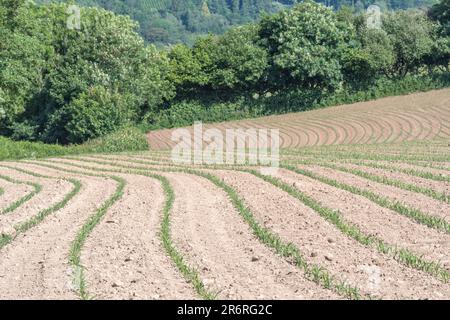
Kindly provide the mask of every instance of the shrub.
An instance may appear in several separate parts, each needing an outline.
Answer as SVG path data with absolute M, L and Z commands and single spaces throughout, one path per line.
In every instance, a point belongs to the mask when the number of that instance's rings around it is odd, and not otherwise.
M 380 77 L 370 84 L 363 87 L 344 87 L 335 93 L 324 96 L 313 90 L 287 90 L 261 96 L 236 98 L 231 102 L 210 101 L 206 102 L 202 100 L 186 100 L 175 103 L 167 109 L 163 110 L 156 114 L 150 115 L 140 125 L 141 130 L 145 132 L 157 129 L 190 126 L 196 121 L 209 122 L 220 122 L 282 113 L 305 111 L 323 107 L 366 101 L 388 96 L 408 94 L 414 92 L 445 88 L 450 86 L 450 73 L 443 72 L 429 75 L 408 75 L 403 78 L 391 79 Z
M 27 1 L 0 0 L 0 133 L 31 140 L 36 138 L 51 143 L 79 143 L 114 131 L 129 119 L 137 121 L 150 109 L 159 109 L 162 104 L 173 97 L 175 90 L 174 86 L 167 78 L 169 71 L 169 61 L 166 52 L 146 44 L 136 31 L 138 25 L 128 17 L 116 15 L 103 9 L 92 7 L 81 7 L 81 30 L 73 30 L 66 27 L 67 19 L 67 4 L 57 3 L 42 5 Z M 36 124 L 34 135 L 28 123 L 19 124 L 26 119 L 31 120 Z
M 160 111 L 159 113 L 145 119 L 141 126 L 142 130 L 146 131 L 154 129 L 179 127 L 192 125 L 195 121 L 210 122 L 217 122 L 233 120 L 249 117 L 252 114 L 250 108 L 244 107 L 246 104 L 244 99 L 240 99 L 233 102 L 214 102 L 206 103 L 195 100 L 186 100 L 175 103 L 167 109 Z
M 372 85 L 363 89 L 349 91 L 351 90 L 345 90 L 334 94 L 321 101 L 318 105 L 322 107 L 366 101 L 380 98 L 388 96 L 409 94 L 410 93 L 444 88 L 450 86 L 450 73 L 436 73 L 438 74 L 426 75 L 408 75 L 400 79 L 394 79 L 380 78 Z
M 145 135 L 135 128 L 125 128 L 110 135 L 100 138 L 91 140 L 81 145 L 72 145 L 66 146 L 45 144 L 40 142 L 16 141 L 0 136 L 0 161 L 16 159 L 30 159 L 78 154 L 95 153 L 105 153 L 148 150 L 149 146 Z
M 33 141 L 37 140 L 36 132 L 38 126 L 35 124 L 33 124 L 28 121 L 23 121 L 25 122 L 20 122 L 14 123 L 9 127 L 11 139 L 16 140 L 24 140 Z
M 419 68 L 423 66 L 426 58 L 431 52 L 435 40 L 433 36 L 436 27 L 427 17 L 424 13 L 418 10 L 402 10 L 395 12 L 387 13 L 383 15 L 383 30 L 386 31 L 394 49 L 395 58 L 394 63 L 389 71 L 390 76 L 399 76 L 404 77 L 407 73 L 417 72 Z
M 13 141 L 7 138 L 0 136 L 0 161 L 13 159 L 34 158 L 57 156 L 64 155 L 69 152 L 69 148 L 57 145 L 50 145 L 38 142 L 17 141 Z
M 106 136 L 91 140 L 77 147 L 77 150 L 81 153 L 108 153 L 130 151 L 143 151 L 149 149 L 149 145 L 146 136 L 140 132 L 137 128 L 129 127 L 125 127 L 125 128 Z
M 290 10 L 285 10 L 276 15 L 265 17 L 261 23 L 260 36 L 268 51 L 271 56 L 271 69 L 269 73 L 269 88 L 274 89 L 301 89 L 314 90 L 319 92 L 326 91 L 332 91 L 338 87 L 342 80 L 340 61 L 343 51 L 349 44 L 348 40 L 349 36 L 354 34 L 354 28 L 350 23 L 338 20 L 336 14 L 329 8 L 311 1 L 306 1 Z
M 89 91 L 81 94 L 70 103 L 53 114 L 49 121 L 45 135 L 45 140 L 52 143 L 59 142 L 64 144 L 71 143 L 81 143 L 85 141 L 109 134 L 117 130 L 127 122 L 128 116 L 122 102 L 122 97 L 118 94 L 110 92 L 102 87 L 95 87 Z

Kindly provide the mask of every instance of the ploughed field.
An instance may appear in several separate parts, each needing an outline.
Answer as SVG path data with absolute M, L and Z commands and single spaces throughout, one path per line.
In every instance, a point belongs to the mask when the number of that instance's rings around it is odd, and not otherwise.
M 437 139 L 447 139 L 450 135 L 450 89 L 445 89 L 403 96 L 389 97 L 373 101 L 352 104 L 299 113 L 281 115 L 217 124 L 204 125 L 204 130 L 214 128 L 222 130 L 237 128 L 243 129 L 252 128 L 275 128 L 280 129 L 280 147 L 285 148 L 299 148 L 309 146 L 342 145 L 358 145 L 396 143 L 407 141 L 418 141 Z M 152 131 L 149 135 L 149 143 L 152 150 L 164 150 L 171 149 L 176 143 L 172 138 L 173 129 Z M 193 128 L 188 128 L 192 134 Z
M 232 166 L 181 165 L 171 162 L 169 130 L 150 134 L 153 151 L 130 154 L 90 155 L 48 159 L 0 162 L 0 299 L 51 299 L 312 299 L 450 299 L 450 89 L 298 114 L 235 122 L 230 127 L 281 127 L 281 165 L 275 174 L 265 175 L 256 167 L 248 165 Z

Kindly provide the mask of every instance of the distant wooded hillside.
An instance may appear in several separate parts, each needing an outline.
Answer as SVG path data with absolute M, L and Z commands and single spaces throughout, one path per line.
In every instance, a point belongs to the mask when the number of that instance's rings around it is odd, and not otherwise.
M 99 6 L 116 13 L 128 15 L 139 22 L 141 27 L 141 33 L 147 41 L 157 44 L 164 44 L 183 43 L 192 44 L 198 35 L 211 33 L 220 34 L 233 25 L 244 24 L 256 20 L 263 12 L 272 13 L 301 1 L 295 0 L 281 0 L 277 1 L 267 0 L 75 0 L 78 4 L 88 6 Z M 396 9 L 401 9 L 415 7 L 426 7 L 436 2 L 435 0 L 321 0 L 315 1 L 337 9 L 345 5 L 352 7 L 357 11 L 365 10 L 370 4 L 377 3 L 381 8 Z M 54 2 L 54 0 L 37 0 L 42 3 Z M 74 0 L 62 0 L 59 2 L 71 2 Z

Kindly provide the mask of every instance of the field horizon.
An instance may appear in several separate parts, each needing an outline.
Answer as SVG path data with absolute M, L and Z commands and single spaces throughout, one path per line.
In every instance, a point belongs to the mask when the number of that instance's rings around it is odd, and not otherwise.
M 276 175 L 262 174 L 256 166 L 178 165 L 173 163 L 167 148 L 132 153 L 83 155 L 44 159 L 0 162 L 0 299 L 9 299 L 272 299 L 449 299 L 450 261 L 450 162 L 449 139 L 450 89 L 446 89 L 296 114 L 233 122 L 231 126 L 260 127 L 281 125 L 281 163 Z M 149 135 L 155 146 L 167 146 L 170 131 Z M 303 143 L 297 132 L 302 132 L 315 143 Z M 368 115 L 375 121 L 371 127 Z

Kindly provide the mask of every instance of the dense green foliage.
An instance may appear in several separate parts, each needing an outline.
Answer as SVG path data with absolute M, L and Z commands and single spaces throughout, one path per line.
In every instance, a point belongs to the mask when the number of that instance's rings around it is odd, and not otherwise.
M 169 54 L 173 72 L 170 77 L 177 87 L 177 96 L 168 109 L 164 108 L 145 122 L 148 128 L 190 125 L 193 120 L 216 121 L 302 110 L 334 104 L 368 100 L 394 94 L 400 94 L 445 87 L 450 84 L 449 74 L 444 72 L 448 67 L 450 59 L 445 53 L 449 47 L 444 44 L 447 39 L 440 33 L 441 25 L 428 19 L 423 11 L 412 10 L 383 13 L 382 29 L 371 29 L 367 27 L 365 17 L 346 8 L 337 12 L 312 3 L 304 3 L 290 10 L 266 17 L 256 25 L 249 25 L 233 29 L 220 37 L 211 36 L 198 40 L 193 47 L 179 46 L 172 48 Z M 246 78 L 240 77 L 237 68 L 244 68 L 250 66 L 243 74 Z M 228 82 L 217 76 L 223 74 L 227 76 Z M 438 50 L 437 43 L 444 43 Z
M 445 61 L 449 61 L 450 57 L 450 0 L 442 0 L 441 2 L 433 6 L 429 12 L 429 16 L 431 20 L 437 22 L 439 25 L 440 36 L 435 42 L 433 46 L 432 53 L 428 57 L 428 65 L 439 66 L 445 65 Z M 448 63 L 447 65 L 447 70 L 449 70 Z
M 138 25 L 128 17 L 116 15 L 103 9 L 82 7 L 80 28 L 67 28 L 69 14 L 67 4 L 36 5 L 24 0 L 0 0 L 0 36 L 7 41 L 0 42 L 0 134 L 16 140 L 42 141 L 50 143 L 77 144 L 113 133 L 126 126 L 139 124 L 146 128 L 171 127 L 190 124 L 195 120 L 220 121 L 252 116 L 303 110 L 338 103 L 358 101 L 394 94 L 448 86 L 449 56 L 448 14 L 442 14 L 449 0 L 444 0 L 428 12 L 415 9 L 383 12 L 381 29 L 368 28 L 365 15 L 347 7 L 336 12 L 322 5 L 308 1 L 271 15 L 266 15 L 257 23 L 232 28 L 221 35 L 210 35 L 198 38 L 191 47 L 183 44 L 160 48 L 146 44 L 138 32 Z
M 177 43 L 181 42 L 193 45 L 194 40 L 198 35 L 211 33 L 220 34 L 227 30 L 230 26 L 252 22 L 259 18 L 262 13 L 274 13 L 285 8 L 288 8 L 301 1 L 293 0 L 173 0 L 75 0 L 78 4 L 86 6 L 98 6 L 122 15 L 128 15 L 141 24 L 140 32 L 145 39 L 153 43 L 160 44 Z M 431 5 L 437 0 L 317 0 L 316 2 L 338 9 L 344 6 L 351 6 L 360 11 L 374 3 L 385 9 L 403 9 L 417 7 L 423 7 Z M 38 2 L 46 3 L 57 0 L 38 0 Z M 60 0 L 60 2 L 72 2 L 72 0 Z
M 442 32 L 447 35 L 450 35 L 450 0 L 442 0 L 441 2 L 433 6 L 430 11 L 429 14 L 432 20 L 439 21 L 441 24 L 442 28 Z
M 18 139 L 39 140 L 51 143 L 78 143 L 113 132 L 125 124 L 139 120 L 149 107 L 160 104 L 166 99 L 172 97 L 173 88 L 166 78 L 168 71 L 168 61 L 165 53 L 150 46 L 145 46 L 143 40 L 136 32 L 137 25 L 128 18 L 115 15 L 102 9 L 86 8 L 82 10 L 82 30 L 72 30 L 66 27 L 67 14 L 65 5 L 36 6 L 20 0 L 23 4 L 13 8 L 7 0 L 0 0 L 1 7 L 14 11 L 9 18 L 0 20 L 0 29 L 1 39 L 7 39 L 0 44 L 0 133 Z
M 349 41 L 354 31 L 352 25 L 346 21 L 339 21 L 335 13 L 329 9 L 311 2 L 300 5 L 288 11 L 283 11 L 276 15 L 266 17 L 262 20 L 260 34 L 262 44 L 270 54 L 270 62 L 267 85 L 269 90 L 277 90 L 302 89 L 316 93 L 322 93 L 335 90 L 342 81 L 342 75 L 340 63 L 345 50 L 351 45 Z

